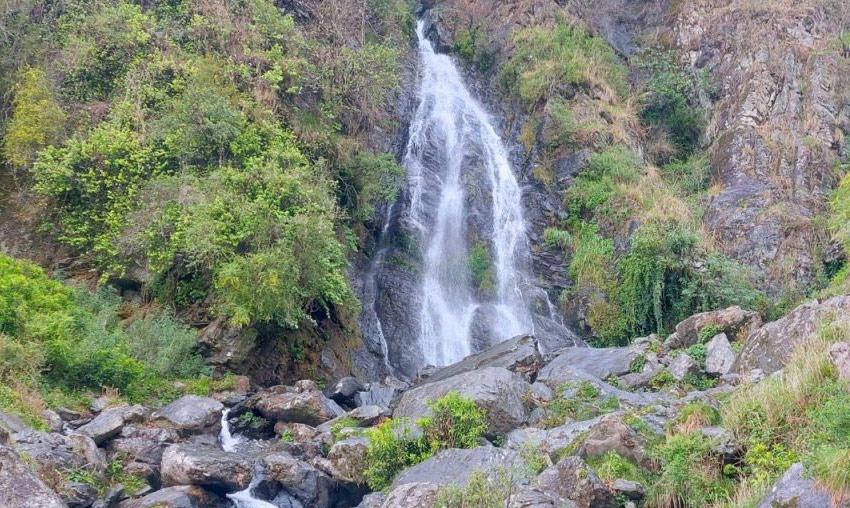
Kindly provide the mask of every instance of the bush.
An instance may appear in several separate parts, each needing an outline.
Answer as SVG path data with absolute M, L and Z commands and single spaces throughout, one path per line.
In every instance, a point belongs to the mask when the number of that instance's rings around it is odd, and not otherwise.
M 453 391 L 434 401 L 429 401 L 428 405 L 431 411 L 431 415 L 423 418 L 418 422 L 432 451 L 450 448 L 471 448 L 477 446 L 487 427 L 485 411 L 478 408 L 472 399 L 461 397 L 458 392 Z
M 494 278 L 492 258 L 487 244 L 483 243 L 476 243 L 471 248 L 469 254 L 469 268 L 474 286 L 481 290 L 486 291 L 493 289 L 495 283 Z
M 616 452 L 612 451 L 600 456 L 588 458 L 587 463 L 604 482 L 612 482 L 618 479 L 623 479 L 637 482 L 645 486 L 651 484 L 652 477 L 648 471 L 634 462 L 630 459 L 623 457 Z
M 657 482 L 653 485 L 648 494 L 647 506 L 655 508 L 681 507 L 686 508 L 701 508 L 722 502 L 729 498 L 735 488 L 731 479 L 724 477 L 721 460 L 711 453 L 711 439 L 697 432 L 669 435 L 666 441 L 655 453 L 661 465 L 661 473 Z
M 368 466 L 364 473 L 369 487 L 373 490 L 383 490 L 388 488 L 397 474 L 406 468 L 416 464 L 428 457 L 429 448 L 424 439 L 415 437 L 413 430 L 408 421 L 404 419 L 390 419 L 377 426 L 366 430 L 365 434 L 369 441 L 369 447 L 367 453 Z
M 25 168 L 34 161 L 38 151 L 59 141 L 62 137 L 65 118 L 65 114 L 56 97 L 46 73 L 40 68 L 28 67 L 21 72 L 13 89 L 14 96 L 12 114 L 3 137 L 2 152 L 4 157 L 12 167 Z

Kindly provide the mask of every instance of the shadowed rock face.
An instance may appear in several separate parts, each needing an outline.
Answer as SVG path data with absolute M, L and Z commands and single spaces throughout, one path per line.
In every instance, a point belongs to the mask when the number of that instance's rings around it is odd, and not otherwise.
M 0 498 L 5 506 L 16 508 L 62 508 L 66 506 L 58 496 L 44 484 L 12 450 L 0 444 Z

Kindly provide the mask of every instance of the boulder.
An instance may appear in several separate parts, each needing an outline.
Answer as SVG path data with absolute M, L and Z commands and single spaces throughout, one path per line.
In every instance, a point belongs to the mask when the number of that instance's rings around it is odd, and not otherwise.
M 689 355 L 681 351 L 670 363 L 668 367 L 670 374 L 678 381 L 682 381 L 689 375 L 697 374 L 700 370 L 699 364 Z
M 525 421 L 527 414 L 523 399 L 531 386 L 518 375 L 502 367 L 488 367 L 482 369 L 468 372 L 439 381 L 423 385 L 405 392 L 394 412 L 394 418 L 406 417 L 414 421 L 431 413 L 427 402 L 436 400 L 452 391 L 457 391 L 462 396 L 471 398 L 479 408 L 485 409 L 488 427 L 486 433 L 490 436 L 502 435 L 518 427 Z
M 829 352 L 830 360 L 837 370 L 839 379 L 850 381 L 850 342 L 839 342 L 831 346 Z
M 60 416 L 55 411 L 48 409 L 42 410 L 42 416 L 47 425 L 52 432 L 61 432 L 64 426 L 64 422 Z
M 64 502 L 68 505 L 68 508 L 88 508 L 94 503 L 98 496 L 98 492 L 93 486 L 86 483 L 76 482 L 65 482 L 61 488 L 60 496 Z
M 124 486 L 120 484 L 116 484 L 107 488 L 104 493 L 103 498 L 96 501 L 92 504 L 92 508 L 116 508 L 121 500 L 126 497 L 125 493 Z
M 471 355 L 456 363 L 440 369 L 435 372 L 422 382 L 424 384 L 438 382 L 463 373 L 488 367 L 500 367 L 519 374 L 528 380 L 539 370 L 542 360 L 536 338 L 531 335 L 521 335 L 492 346 L 487 349 Z
M 177 430 L 152 427 L 145 427 L 125 426 L 120 435 L 109 441 L 106 448 L 107 456 L 110 460 L 120 459 L 124 464 L 125 472 L 136 474 L 144 477 L 152 486 L 159 486 L 161 482 L 160 477 L 160 470 L 163 453 L 168 446 L 180 440 Z
M 369 444 L 367 439 L 362 437 L 357 437 L 345 439 L 335 443 L 328 452 L 327 458 L 331 466 L 331 474 L 336 480 L 357 485 L 365 484 L 364 472 L 368 465 L 367 459 L 367 455 Z
M 450 449 L 441 451 L 430 458 L 400 473 L 393 482 L 393 488 L 406 484 L 426 483 L 434 485 L 452 485 L 462 487 L 466 485 L 473 472 L 480 471 L 489 473 L 501 468 L 510 470 L 513 466 L 520 467 L 524 464 L 519 453 L 509 449 L 484 446 L 471 449 Z
M 833 503 L 828 493 L 818 487 L 814 480 L 804 477 L 803 473 L 804 469 L 802 464 L 798 463 L 791 466 L 787 472 L 778 480 L 774 484 L 768 493 L 755 508 L 783 508 L 787 507 L 800 508 L 850 508 L 850 503 L 846 502 L 837 505 Z
M 373 425 L 383 419 L 387 418 L 393 413 L 386 407 L 371 405 L 358 407 L 320 425 L 315 429 L 319 432 L 325 432 L 330 431 L 334 424 L 344 420 L 355 421 L 358 427 L 368 427 Z
M 67 442 L 77 454 L 81 455 L 87 462 L 92 470 L 98 474 L 104 474 L 107 465 L 104 451 L 98 447 L 93 439 L 83 434 L 77 433 L 72 433 L 67 436 Z
M 63 434 L 34 431 L 19 432 L 13 436 L 17 452 L 30 459 L 41 469 L 45 467 L 63 472 L 67 472 L 87 467 L 88 463 L 85 457 L 75 449 L 73 443 Z
M 732 369 L 734 373 L 744 374 L 754 369 L 760 369 L 767 375 L 774 373 L 785 366 L 795 350 L 801 345 L 829 319 L 836 319 L 842 321 L 850 320 L 850 296 L 840 296 L 821 302 L 813 301 L 800 305 L 781 319 L 764 325 L 748 338 Z
M 705 371 L 709 374 L 721 376 L 729 373 L 735 360 L 736 355 L 729 342 L 725 333 L 720 333 L 712 338 L 706 345 L 706 349 L 707 353 L 706 358 Z
M 386 497 L 380 508 L 433 508 L 437 502 L 440 486 L 428 483 L 407 483 L 394 488 Z
M 380 508 L 386 499 L 387 495 L 381 492 L 374 492 L 364 496 L 359 504 L 354 508 Z
M 224 408 L 221 403 L 211 398 L 194 395 L 185 395 L 155 412 L 153 416 L 155 420 L 164 422 L 178 431 L 181 435 L 185 436 L 198 434 L 213 430 L 220 424 L 221 414 Z
M 20 418 L 13 414 L 0 411 L 0 428 L 4 428 L 11 434 L 31 430 L 29 426 Z
M 294 388 L 280 386 L 274 387 L 257 395 L 246 403 L 267 419 L 306 424 L 315 426 L 342 415 L 344 411 L 337 403 L 324 396 L 312 381 L 299 381 Z
M 702 329 L 710 326 L 719 328 L 723 332 L 733 341 L 743 341 L 752 333 L 762 326 L 761 316 L 756 312 L 744 310 L 737 306 L 733 306 L 725 309 L 700 313 L 689 317 L 677 324 L 675 333 L 666 339 L 664 346 L 667 351 L 690 346 L 699 342 L 699 334 Z
M 356 397 L 358 393 L 366 390 L 366 388 L 358 379 L 351 377 L 344 377 L 335 383 L 326 391 L 325 395 L 332 400 L 342 406 L 352 408 L 358 405 Z
M 633 361 L 644 354 L 646 347 L 641 345 L 626 347 L 597 348 L 585 347 L 572 347 L 563 349 L 544 369 L 548 371 L 557 370 L 567 366 L 575 369 L 579 369 L 601 380 L 605 380 L 612 376 L 617 376 L 628 374 Z
M 650 465 L 651 461 L 646 450 L 644 439 L 636 432 L 623 422 L 619 415 L 610 414 L 602 417 L 589 431 L 580 450 L 580 455 L 586 458 L 602 456 L 610 452 L 614 452 L 620 455 L 646 467 Z
M 179 486 L 164 488 L 139 499 L 129 499 L 119 503 L 119 508 L 226 508 L 231 505 L 227 500 L 210 491 L 198 486 Z
M 623 479 L 616 479 L 612 485 L 612 489 L 617 493 L 625 496 L 630 499 L 635 500 L 642 499 L 645 494 L 645 489 L 640 483 Z
M 357 393 L 355 397 L 357 405 L 376 405 L 385 407 L 389 407 L 397 395 L 408 388 L 409 384 L 389 376 L 381 383 L 369 383 L 365 391 Z
M 576 508 L 576 504 L 569 500 L 565 499 L 554 493 L 544 492 L 539 489 L 526 485 L 520 485 L 511 496 L 510 501 L 506 508 Z
M 722 427 L 714 426 L 701 428 L 700 432 L 711 440 L 711 449 L 716 455 L 730 459 L 736 457 L 742 452 L 742 448 L 740 444 L 736 439 L 732 432 Z
M 561 365 L 557 368 L 550 368 L 551 364 L 543 368 L 538 375 L 537 381 L 545 384 L 555 391 L 566 383 L 574 383 L 589 382 L 601 391 L 603 396 L 615 396 L 620 402 L 620 406 L 643 407 L 666 402 L 668 398 L 666 395 L 654 393 L 645 393 L 627 392 L 597 378 L 580 369 L 567 365 Z
M 571 500 L 580 508 L 615 508 L 619 506 L 614 494 L 597 476 L 593 470 L 579 457 L 572 456 L 561 460 L 556 464 L 543 471 L 536 479 L 536 483 L 544 492 L 556 494 Z
M 0 499 L 4 508 L 67 508 L 66 504 L 30 470 L 26 463 L 22 461 L 18 455 L 9 448 L 0 445 Z
M 164 486 L 187 485 L 202 485 L 219 487 L 229 491 L 237 491 L 246 488 L 250 483 L 253 473 L 250 461 L 243 455 L 231 452 L 226 452 L 216 447 L 193 444 L 176 444 L 168 447 L 163 454 L 161 465 L 162 482 Z
M 79 433 L 87 436 L 93 439 L 95 443 L 99 445 L 118 434 L 125 424 L 124 413 L 118 410 L 110 409 L 102 412 L 96 416 L 93 420 L 77 429 Z
M 264 456 L 262 461 L 268 480 L 273 481 L 290 496 L 294 498 L 305 506 L 317 508 L 326 508 L 330 505 L 333 483 L 329 476 L 308 463 L 293 457 L 286 453 L 276 452 Z

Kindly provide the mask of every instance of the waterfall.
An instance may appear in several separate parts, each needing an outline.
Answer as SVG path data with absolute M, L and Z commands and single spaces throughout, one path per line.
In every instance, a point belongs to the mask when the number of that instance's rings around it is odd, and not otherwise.
M 424 33 L 424 24 L 420 20 L 417 30 L 422 69 L 419 103 L 410 127 L 410 135 L 403 163 L 408 172 L 410 184 L 410 217 L 418 231 L 423 251 L 421 329 L 419 341 L 425 363 L 440 366 L 458 361 L 473 352 L 470 329 L 474 321 L 483 322 L 496 342 L 521 333 L 534 332 L 528 305 L 523 300 L 520 285 L 523 280 L 521 262 L 529 252 L 521 208 L 521 190 L 509 164 L 505 148 L 488 115 L 467 90 L 457 68 L 448 56 L 435 53 Z M 486 241 L 492 260 L 492 287 L 488 298 L 482 298 L 471 283 L 470 250 L 466 184 L 471 175 L 468 153 L 474 153 L 484 178 L 478 187 L 489 187 L 489 214 L 492 218 Z
M 242 438 L 239 436 L 233 436 L 231 433 L 228 420 L 230 409 L 224 409 L 221 418 L 221 429 L 219 439 L 223 451 L 234 452 L 238 444 L 242 442 Z

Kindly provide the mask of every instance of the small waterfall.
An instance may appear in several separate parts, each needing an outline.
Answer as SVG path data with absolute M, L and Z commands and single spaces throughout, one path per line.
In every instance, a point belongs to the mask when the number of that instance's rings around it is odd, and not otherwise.
M 230 409 L 224 409 L 221 418 L 221 429 L 219 437 L 219 441 L 223 450 L 229 452 L 235 451 L 237 446 L 242 442 L 242 438 L 239 436 L 233 436 L 231 433 L 228 420 Z
M 403 162 L 410 179 L 410 214 L 424 246 L 422 282 L 423 297 L 420 343 L 426 364 L 445 365 L 458 361 L 472 352 L 470 329 L 474 320 L 484 321 L 497 341 L 525 332 L 533 332 L 532 319 L 520 289 L 522 278 L 522 258 L 529 252 L 521 208 L 521 191 L 509 164 L 505 148 L 482 107 L 471 96 L 454 64 L 448 56 L 435 53 L 424 33 L 424 24 L 420 20 L 417 31 L 422 67 L 420 101 L 410 127 L 410 137 Z M 471 285 L 470 254 L 465 187 L 470 169 L 465 155 L 472 151 L 480 160 L 490 193 L 491 237 L 486 239 L 492 251 L 493 298 L 483 302 Z M 488 306 L 485 318 L 475 316 L 484 310 L 484 305 Z
M 250 484 L 246 489 L 231 494 L 227 494 L 227 498 L 231 500 L 235 506 L 235 508 L 277 508 L 275 505 L 269 502 L 255 498 L 252 494 L 253 489 L 258 485 L 262 478 L 260 475 L 255 475 Z

